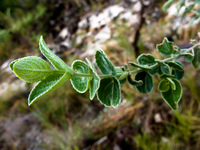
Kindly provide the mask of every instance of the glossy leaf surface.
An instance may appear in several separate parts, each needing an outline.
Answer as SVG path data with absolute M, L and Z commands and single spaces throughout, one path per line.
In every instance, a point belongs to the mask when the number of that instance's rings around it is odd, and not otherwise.
M 116 107 L 120 104 L 121 100 L 121 89 L 119 80 L 115 77 L 111 77 L 113 78 L 105 78 L 101 79 L 100 86 L 100 87 L 97 93 L 97 97 L 101 103 L 105 105 L 106 106 L 111 106 Z

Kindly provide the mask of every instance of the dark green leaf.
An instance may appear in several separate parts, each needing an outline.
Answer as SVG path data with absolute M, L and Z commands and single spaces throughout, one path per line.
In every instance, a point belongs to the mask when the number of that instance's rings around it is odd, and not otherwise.
M 174 69 L 173 68 L 172 73 L 175 77 L 175 78 L 179 80 L 183 78 L 182 77 L 184 76 L 184 67 L 182 63 L 178 61 L 175 63 L 177 64 L 183 68 L 183 70 Z
M 80 93 L 82 93 L 86 92 L 89 86 L 89 79 L 91 78 L 87 77 L 84 77 L 74 76 L 71 80 L 72 85 L 75 90 Z M 90 73 L 90 69 L 87 64 L 80 60 L 77 60 L 73 62 L 72 67 L 77 73 L 91 74 Z
M 157 48 L 160 54 L 165 57 L 170 57 L 171 55 L 172 54 L 173 54 L 178 51 L 178 50 L 174 48 L 174 43 L 167 40 L 169 39 L 166 38 L 166 36 L 161 44 L 157 44 Z
M 116 107 L 120 104 L 121 100 L 121 89 L 119 81 L 116 77 L 111 77 L 113 78 L 105 78 L 101 79 L 100 85 L 100 89 L 99 87 L 97 94 L 97 97 L 101 103 L 105 105 L 106 106 L 111 106 Z
M 94 97 L 100 86 L 100 79 L 99 75 L 98 75 L 96 70 L 94 66 L 91 62 L 91 61 L 86 58 L 86 60 L 88 63 L 93 72 L 94 75 L 95 76 L 91 78 L 89 86 L 90 92 L 90 99 L 92 100 Z
M 55 90 L 59 87 L 66 81 L 72 77 L 70 73 L 67 73 L 63 74 L 52 74 L 50 75 L 46 78 L 38 83 L 32 90 L 29 95 L 28 100 L 28 105 L 30 106 L 32 103 L 37 101 L 37 100 L 43 96 L 48 94 Z
M 10 67 L 12 71 L 16 74 L 16 76 L 23 80 L 27 82 L 34 83 L 32 82 L 37 82 L 42 80 L 53 72 L 55 71 L 53 70 L 52 70 L 49 64 L 44 60 L 38 57 L 34 56 L 28 56 L 30 57 L 25 57 L 11 62 Z
M 39 42 L 39 47 L 41 52 L 51 63 L 55 68 L 59 70 L 63 70 L 71 73 L 72 74 L 73 74 L 73 70 L 61 59 L 52 52 L 48 47 L 44 41 L 42 36 L 41 35 Z
M 152 75 L 158 72 L 158 71 L 160 67 L 159 65 L 158 65 L 154 67 L 148 72 Z
M 106 55 L 103 50 L 98 50 L 95 55 L 96 63 L 98 67 L 102 73 L 103 74 L 110 74 L 114 76 L 116 75 L 116 72 L 114 66 L 110 60 Z
M 135 76 L 135 80 L 137 81 L 141 81 L 140 80 L 144 83 L 142 85 L 136 86 L 136 89 L 141 93 L 150 93 L 152 90 L 154 85 L 152 76 L 147 72 L 144 71 L 144 72 L 137 73 Z
M 163 62 L 160 66 L 160 69 L 163 74 L 170 74 L 170 69 L 168 65 L 164 63 Z
M 178 103 L 182 95 L 182 87 L 178 80 L 174 79 L 172 79 L 176 87 L 176 88 L 174 91 L 173 89 L 170 85 L 170 88 L 165 92 L 161 92 L 161 94 L 166 103 L 174 110 L 177 110 L 178 108 Z
M 183 71 L 184 69 L 183 65 L 179 62 L 166 62 L 166 64 L 167 64 L 172 68 L 178 70 Z
M 137 58 L 137 62 L 142 65 L 152 65 L 156 63 L 155 61 L 155 57 L 153 55 L 149 54 L 142 54 Z

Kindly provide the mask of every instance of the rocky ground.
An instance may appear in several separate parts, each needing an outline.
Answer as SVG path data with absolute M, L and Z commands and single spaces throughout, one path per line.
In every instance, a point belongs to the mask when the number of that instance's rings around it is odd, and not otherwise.
M 165 125 L 173 121 L 173 115 L 168 106 L 161 102 L 159 93 L 155 91 L 152 95 L 141 95 L 136 92 L 132 92 L 133 88 L 126 84 L 122 90 L 123 96 L 122 104 L 116 109 L 110 108 L 104 108 L 99 102 L 95 101 L 90 102 L 87 94 L 81 95 L 72 90 L 68 83 L 65 88 L 59 90 L 61 94 L 55 93 L 43 100 L 53 101 L 62 99 L 64 101 L 53 107 L 55 102 L 50 102 L 51 107 L 47 104 L 41 103 L 33 107 L 26 106 L 26 99 L 30 90 L 33 86 L 22 81 L 15 77 L 8 67 L 9 63 L 15 58 L 10 58 L 1 64 L 0 93 L 0 99 L 1 103 L 0 110 L 2 116 L 0 119 L 0 149 L 4 150 L 9 149 L 27 149 L 31 150 L 56 149 L 102 149 L 108 147 L 115 150 L 126 149 L 136 149 L 140 137 L 138 135 L 143 133 L 155 135 L 167 129 Z M 176 42 L 176 44 L 186 48 L 188 47 L 190 38 L 195 38 L 200 27 L 197 22 L 190 26 L 191 15 L 186 16 L 182 21 L 176 14 L 175 4 L 170 7 L 167 14 L 163 13 L 161 9 L 163 1 L 153 0 L 148 1 L 132 0 L 117 1 L 113 0 L 108 1 L 102 1 L 101 5 L 96 6 L 91 4 L 86 5 L 80 3 L 81 6 L 87 6 L 81 11 L 77 9 L 76 3 L 67 4 L 67 5 L 58 2 L 55 8 L 55 12 L 63 12 L 52 17 L 51 23 L 48 34 L 45 38 L 50 49 L 70 64 L 76 59 L 84 60 L 86 56 L 94 63 L 94 53 L 99 48 L 104 49 L 115 65 L 121 66 L 130 60 L 134 61 L 140 53 L 153 53 L 158 57 L 155 51 L 156 44 L 161 42 L 164 36 Z M 168 134 L 156 137 L 155 140 L 167 143 L 171 140 Z M 197 86 L 199 89 L 199 72 L 193 72 L 191 76 L 197 80 Z M 30 49 L 26 55 L 35 55 Z M 185 96 L 191 97 L 190 93 L 185 92 Z M 199 123 L 199 119 L 192 118 L 194 120 Z M 189 79 L 184 79 L 186 84 Z M 45 108 L 48 108 L 48 112 L 45 112 Z M 138 138 L 133 140 L 134 135 Z M 200 145 L 196 143 L 197 149 Z M 199 131 L 194 133 L 199 135 Z M 197 107 L 195 111 L 199 111 Z M 56 117 L 60 118 L 57 121 Z M 60 111 L 61 108 L 65 110 Z M 62 124 L 63 121 L 67 123 Z M 40 56 L 41 54 L 35 53 Z M 60 117 L 56 116 L 60 114 Z

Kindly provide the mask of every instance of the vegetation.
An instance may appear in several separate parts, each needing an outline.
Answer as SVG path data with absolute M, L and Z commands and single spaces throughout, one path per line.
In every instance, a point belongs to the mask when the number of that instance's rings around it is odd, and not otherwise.
M 48 48 L 42 37 L 40 39 L 39 46 L 42 53 L 51 63 L 56 68 L 52 70 L 49 64 L 39 57 L 31 56 L 14 60 L 10 65 L 11 70 L 21 79 L 27 82 L 32 83 L 40 81 L 34 88 L 29 95 L 28 102 L 29 106 L 43 96 L 53 91 L 63 84 L 66 81 L 70 79 L 74 89 L 78 92 L 82 93 L 86 92 L 89 87 L 90 91 L 90 99 L 92 100 L 96 94 L 99 101 L 106 106 L 110 106 L 117 107 L 121 102 L 121 90 L 120 84 L 124 84 L 127 79 L 130 84 L 136 87 L 139 92 L 144 94 L 151 92 L 154 86 L 152 75 L 158 73 L 161 80 L 158 86 L 158 88 L 163 98 L 171 108 L 175 110 L 178 109 L 178 103 L 182 95 L 182 87 L 179 81 L 184 75 L 184 69 L 182 63 L 175 60 L 184 55 L 186 61 L 191 62 L 195 68 L 200 68 L 200 44 L 196 40 L 192 40 L 194 46 L 188 49 L 181 49 L 165 38 L 161 44 L 157 45 L 157 49 L 161 55 L 168 58 L 161 60 L 157 60 L 152 54 L 141 54 L 137 59 L 138 63 L 130 62 L 121 68 L 114 66 L 103 50 L 96 51 L 95 58 L 97 66 L 103 75 L 98 74 L 93 64 L 86 58 L 88 65 L 84 62 L 80 60 L 75 60 L 70 68 L 66 64 Z M 131 74 L 136 74 L 134 80 L 132 80 Z M 133 69 L 130 67 L 135 67 L 140 69 Z
M 27 84 L 27 91 L 13 96 L 12 92 L 8 92 L 8 98 L 5 100 L 0 96 L 0 149 L 47 149 L 52 150 L 59 149 L 63 150 L 96 149 L 160 149 L 168 150 L 173 149 L 192 149 L 196 150 L 200 149 L 200 141 L 199 137 L 200 123 L 200 83 L 199 61 L 194 61 L 199 59 L 199 39 L 196 35 L 199 26 L 197 23 L 198 19 L 192 24 L 186 23 L 188 17 L 191 22 L 196 15 L 193 11 L 198 12 L 198 0 L 189 2 L 195 2 L 194 9 L 186 13 L 182 23 L 179 16 L 174 20 L 184 26 L 184 24 L 190 25 L 190 29 L 178 32 L 190 35 L 185 39 L 177 35 L 176 31 L 168 33 L 169 28 L 164 25 L 169 25 L 172 20 L 164 20 L 164 15 L 159 8 L 165 1 L 153 1 L 159 4 L 155 6 L 149 5 L 154 10 L 160 10 L 157 15 L 162 14 L 151 23 L 145 22 L 141 28 L 140 32 L 141 36 L 138 42 L 140 56 L 135 60 L 134 48 L 130 39 L 133 33 L 123 22 L 116 28 L 111 28 L 117 36 L 114 36 L 116 43 L 113 47 L 108 45 L 107 49 L 97 51 L 95 56 L 104 58 L 109 61 L 108 65 L 114 75 L 100 73 L 101 63 L 99 64 L 90 57 L 84 61 L 80 55 L 86 48 L 81 49 L 83 45 L 72 45 L 74 49 L 67 49 L 61 56 L 50 43 L 49 48 L 56 52 L 57 56 L 49 51 L 47 46 L 41 46 L 45 44 L 42 38 L 39 40 L 39 35 L 43 35 L 48 43 L 55 42 L 59 48 L 58 35 L 61 30 L 64 26 L 76 28 L 76 22 L 74 27 L 74 21 L 85 13 L 85 11 L 100 12 L 103 7 L 114 4 L 113 0 L 106 1 L 102 0 L 95 1 L 89 0 L 48 1 L 44 0 L 34 1 L 22 0 L 16 5 L 18 1 L 6 0 L 0 2 L 0 10 L 5 17 L 0 19 L 6 18 L 6 10 L 10 10 L 11 17 L 9 18 L 14 22 L 21 21 L 30 13 L 33 20 L 27 24 L 21 23 L 22 28 L 16 32 L 9 26 L 4 26 L 0 25 L 0 30 L 6 30 L 8 36 L 2 36 L 1 38 L 8 38 L 7 42 L 0 41 L 0 64 L 9 58 L 14 59 L 26 56 L 11 63 L 11 69 L 18 74 L 19 77 L 30 82 L 37 82 L 41 83 L 51 77 L 55 79 L 48 87 L 53 86 L 46 95 L 41 94 L 41 100 L 30 98 L 30 104 L 35 103 L 28 107 L 27 103 L 28 91 L 37 84 Z M 105 82 L 112 80 L 111 86 L 119 85 L 121 98 L 120 103 L 117 107 L 103 107 L 101 96 L 98 101 L 98 89 L 95 96 L 95 90 L 91 89 L 92 78 Z M 34 79 L 21 74 L 20 65 L 28 61 L 36 61 L 39 63 L 44 64 L 43 69 L 48 70 Z M 174 107 L 165 102 L 162 92 L 169 88 L 171 93 L 176 91 L 173 89 L 178 87 L 182 92 L 182 98 L 176 103 L 179 105 L 178 110 L 173 110 Z M 6 82 L 11 85 L 18 81 L 16 86 L 23 82 L 15 78 L 4 70 L 0 70 L 0 93 L 6 88 Z M 145 92 L 152 92 L 143 94 L 136 84 L 149 83 L 140 78 L 141 73 L 145 74 L 153 83 L 154 88 L 146 88 Z M 44 57 L 38 53 L 38 39 L 40 43 L 40 51 L 43 49 L 46 54 L 51 53 L 56 62 L 49 64 Z M 165 58 L 159 48 L 166 45 L 173 48 L 173 54 Z M 57 61 L 64 66 L 68 73 L 72 68 L 72 74 L 77 77 L 76 81 L 72 81 L 71 75 L 62 70 L 62 65 L 56 65 Z M 34 8 L 39 8 L 41 5 L 45 13 L 35 20 L 37 13 Z M 87 92 L 85 92 L 85 87 L 79 89 L 76 83 L 81 80 L 87 83 Z M 191 41 L 194 47 L 188 48 L 182 46 L 187 43 L 190 39 L 196 39 Z M 110 99 L 104 104 L 113 106 Z M 151 12 L 148 6 L 144 16 Z M 119 79 L 127 80 L 122 86 Z M 149 65 L 142 61 L 144 57 L 148 61 Z M 72 82 L 64 82 L 68 76 Z M 145 20 L 148 21 L 152 14 L 149 14 Z M 162 77 L 163 72 L 171 73 Z M 177 4 L 184 1 L 172 1 Z M 113 25 L 117 24 L 118 19 L 116 18 Z M 85 72 L 80 72 L 79 65 Z M 108 80 L 105 80 L 104 76 L 109 76 Z M 66 64 L 72 64 L 69 69 Z M 31 93 L 38 95 L 34 91 L 35 87 Z M 157 72 L 152 75 L 154 68 Z M 61 68 L 52 67 L 52 64 Z M 65 17 L 68 21 L 61 20 Z M 86 39 L 83 44 L 88 44 Z M 4 7 L 4 3 L 10 7 Z M 23 69 L 29 69 L 25 65 Z M 58 88 L 55 92 L 51 90 Z M 157 50 L 153 50 L 157 45 Z M 38 67 L 32 63 L 33 67 Z M 34 76 L 38 73 L 34 71 Z M 93 101 L 88 99 L 93 97 Z M 161 42 L 164 37 L 163 43 L 159 44 Z M 82 93 L 78 93 L 74 90 L 76 90 Z M 96 71 L 93 66 L 98 69 Z M 62 84 L 64 86 L 57 87 Z M 0 22 L 1 25 L 4 21 Z M 197 28 L 193 29 L 197 25 Z

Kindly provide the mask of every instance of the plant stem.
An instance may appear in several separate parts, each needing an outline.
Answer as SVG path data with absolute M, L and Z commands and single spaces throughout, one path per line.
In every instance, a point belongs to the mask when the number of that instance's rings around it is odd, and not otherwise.
M 166 62 L 174 60 L 182 56 L 184 56 L 184 54 L 189 52 L 191 51 L 198 46 L 200 46 L 200 43 L 196 44 L 190 48 L 189 48 L 184 52 L 186 53 L 174 55 L 172 57 L 161 60 L 159 61 L 162 62 Z M 141 72 L 147 70 L 145 69 L 139 68 L 141 69 L 136 70 L 126 71 L 122 73 L 118 73 L 117 72 L 116 77 L 119 77 L 124 74 L 128 72 L 129 74 L 133 74 Z M 74 72 L 73 76 L 78 77 L 94 77 L 94 74 L 90 74 L 80 73 Z M 111 75 L 107 74 L 109 75 L 99 75 L 100 78 L 110 78 L 113 76 Z M 154 63 L 156 64 L 149 66 L 150 69 L 154 69 L 153 68 L 158 66 L 159 64 L 160 63 Z

